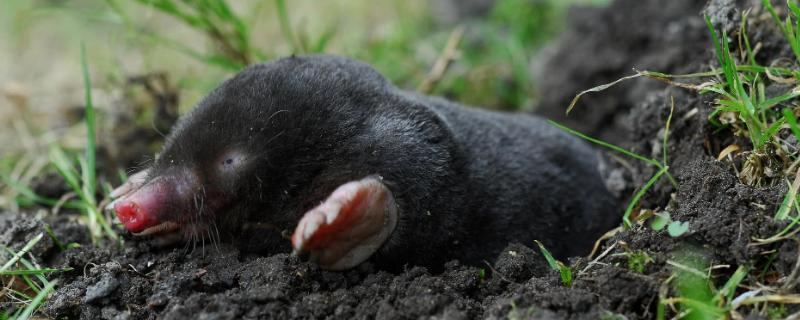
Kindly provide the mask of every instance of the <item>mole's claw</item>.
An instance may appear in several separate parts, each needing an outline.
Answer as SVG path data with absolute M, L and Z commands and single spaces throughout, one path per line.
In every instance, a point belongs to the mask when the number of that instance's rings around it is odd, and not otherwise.
M 296 227 L 291 239 L 295 254 L 306 252 L 324 268 L 334 270 L 343 270 L 356 266 L 368 258 L 381 247 L 394 230 L 397 222 L 398 209 L 391 191 L 376 177 L 368 177 L 361 180 L 347 183 L 338 187 L 323 203 L 306 213 Z
M 129 193 L 134 190 L 141 186 L 145 181 L 146 175 L 147 177 L 148 170 L 144 170 L 130 176 L 127 181 L 120 186 L 116 188 L 109 193 L 109 197 L 113 199 L 118 198 Z M 111 204 L 108 205 L 111 206 Z

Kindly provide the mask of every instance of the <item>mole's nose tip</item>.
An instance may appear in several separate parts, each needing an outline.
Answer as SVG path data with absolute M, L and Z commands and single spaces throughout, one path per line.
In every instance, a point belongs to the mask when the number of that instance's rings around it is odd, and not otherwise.
M 136 202 L 124 199 L 119 199 L 114 205 L 114 210 L 120 220 L 130 232 L 137 233 L 157 224 L 157 221 L 150 215 L 141 208 Z

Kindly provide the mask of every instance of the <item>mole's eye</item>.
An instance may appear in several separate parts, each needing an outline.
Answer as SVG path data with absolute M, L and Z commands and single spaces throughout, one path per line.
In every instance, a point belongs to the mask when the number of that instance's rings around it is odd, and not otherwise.
M 219 159 L 217 165 L 219 171 L 224 172 L 231 172 L 235 171 L 241 167 L 246 162 L 247 158 L 244 154 L 238 151 L 228 151 L 223 154 Z

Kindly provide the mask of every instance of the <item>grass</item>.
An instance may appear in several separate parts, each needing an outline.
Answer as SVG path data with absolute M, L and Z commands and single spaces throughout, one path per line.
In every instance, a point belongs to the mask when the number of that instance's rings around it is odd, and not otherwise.
M 264 57 L 263 53 L 259 51 L 251 44 L 249 27 L 245 21 L 235 13 L 225 0 L 195 1 L 151 0 L 136 0 L 138 3 L 168 15 L 193 28 L 204 32 L 211 41 L 215 44 L 213 52 L 209 54 L 203 54 L 191 49 L 189 45 L 181 43 L 175 40 L 160 37 L 155 34 L 149 34 L 162 43 L 171 45 L 206 63 L 234 71 L 238 70 L 258 59 Z M 113 0 L 105 0 L 120 15 L 127 16 L 121 6 Z
M 769 0 L 762 0 L 762 6 L 767 9 L 767 10 L 773 18 L 787 40 L 796 58 L 800 63 L 800 18 L 800 9 L 795 2 L 791 1 L 792 0 L 787 1 L 787 7 L 789 8 L 790 12 L 783 21 L 780 18 Z M 795 22 L 793 22 L 792 17 L 794 17 Z
M 662 158 L 660 161 L 654 158 L 650 158 L 615 145 L 589 136 L 567 127 L 552 120 L 547 120 L 550 124 L 566 132 L 585 140 L 630 157 L 644 162 L 657 168 L 656 173 L 647 180 L 644 185 L 637 190 L 628 204 L 622 218 L 624 229 L 632 229 L 631 216 L 641 199 L 651 187 L 665 175 L 672 185 L 677 189 L 678 185 L 676 180 L 668 171 L 668 145 L 669 129 L 674 109 L 674 102 L 673 100 L 670 112 L 665 124 L 665 131 L 662 143 Z
M 37 204 L 57 208 L 65 208 L 81 211 L 93 240 L 98 241 L 103 238 L 117 239 L 117 235 L 99 206 L 97 199 L 96 152 L 97 147 L 96 143 L 95 112 L 91 92 L 91 84 L 85 52 L 85 47 L 81 45 L 81 57 L 82 75 L 84 87 L 85 111 L 84 124 L 86 128 L 86 146 L 83 156 L 72 157 L 59 146 L 54 144 L 50 147 L 49 158 L 50 164 L 72 191 L 60 199 L 51 199 L 37 195 L 33 189 L 20 181 L 15 181 L 11 176 L 4 172 L 0 173 L 0 180 L 17 192 L 16 203 L 23 206 Z
M 789 221 L 779 232 L 765 239 L 756 239 L 752 245 L 766 245 L 793 238 L 800 232 L 800 215 L 797 211 L 798 193 L 800 186 L 800 152 L 778 134 L 786 131 L 800 142 L 800 128 L 797 123 L 796 98 L 800 97 L 800 88 L 797 84 L 800 74 L 795 64 L 787 68 L 775 63 L 764 66 L 760 64 L 747 34 L 747 12 L 745 12 L 736 38 L 731 38 L 725 30 L 717 32 L 708 17 L 705 18 L 719 68 L 704 72 L 682 75 L 672 75 L 651 71 L 638 71 L 633 75 L 583 91 L 576 96 L 568 107 L 567 112 L 571 112 L 583 95 L 602 91 L 621 82 L 640 77 L 646 77 L 703 94 L 715 94 L 714 109 L 708 119 L 709 124 L 716 127 L 715 134 L 724 131 L 746 138 L 750 146 L 730 145 L 722 150 L 719 160 L 731 159 L 733 152 L 741 150 L 741 167 L 735 168 L 742 183 L 757 186 L 770 186 L 785 180 L 788 186 L 786 194 L 774 216 L 775 221 Z M 786 304 L 800 304 L 800 295 L 790 294 L 786 288 L 792 288 L 797 282 L 794 271 L 780 288 L 770 287 L 763 277 L 777 253 L 770 256 L 770 260 L 757 277 L 761 286 L 736 296 L 737 287 L 749 276 L 749 266 L 739 266 L 720 288 L 715 287 L 715 280 L 705 262 L 681 257 L 676 261 L 667 261 L 673 268 L 673 274 L 666 283 L 672 282 L 674 297 L 667 297 L 667 289 L 662 288 L 657 313 L 657 319 L 666 319 L 666 307 L 671 307 L 678 319 L 712 319 L 740 317 L 736 309 L 745 306 L 756 306 L 762 313 L 780 317 L 787 316 Z M 792 0 L 787 1 L 788 13 L 785 19 L 781 19 L 768 0 L 762 2 L 775 21 L 792 49 L 796 60 L 800 63 L 800 7 Z M 589 141 L 654 165 L 662 171 L 666 166 L 666 151 L 661 162 L 663 166 L 656 165 L 656 160 L 627 152 L 621 148 L 582 135 L 560 125 L 554 124 Z M 686 232 L 688 225 L 678 224 L 667 216 L 653 221 L 654 229 L 660 230 L 667 227 L 671 236 Z M 642 270 L 639 256 L 629 255 L 629 268 L 636 271 Z M 772 167 L 773 176 L 767 176 L 767 163 L 777 163 L 783 166 L 777 170 Z M 677 82 L 692 77 L 706 80 L 699 83 Z M 768 91 L 767 88 L 781 88 L 775 84 L 788 86 L 783 92 Z M 793 182 L 786 181 L 786 177 L 795 174 Z M 642 189 L 648 188 L 652 183 L 652 177 Z M 737 50 L 730 49 L 733 44 L 738 44 Z
M 536 98 L 533 88 L 535 81 L 530 74 L 529 58 L 549 39 L 557 34 L 561 29 L 566 9 L 571 3 L 602 4 L 605 0 L 540 1 L 536 0 L 498 0 L 485 19 L 443 29 L 431 13 L 417 8 L 430 6 L 425 2 L 391 2 L 386 5 L 398 13 L 394 21 L 376 21 L 356 35 L 318 17 L 310 17 L 299 9 L 306 3 L 277 0 L 256 5 L 234 6 L 223 0 L 191 2 L 172 0 L 136 0 L 138 7 L 116 0 L 105 0 L 108 7 L 126 29 L 144 38 L 193 58 L 204 64 L 232 72 L 250 64 L 288 54 L 331 53 L 344 54 L 369 62 L 401 87 L 411 89 L 420 86 L 436 59 L 432 52 L 441 52 L 450 33 L 456 28 L 466 28 L 471 40 L 458 48 L 454 64 L 436 85 L 433 94 L 455 97 L 462 102 L 498 109 L 517 110 L 530 108 Z M 141 9 L 157 12 L 178 22 L 200 34 L 212 44 L 207 52 L 198 49 L 191 42 L 166 35 L 160 31 L 149 30 L 145 22 L 136 21 Z M 257 38 L 260 31 L 256 25 L 260 20 L 275 21 L 282 39 L 272 39 L 265 44 Z M 303 21 L 311 20 L 325 25 L 319 30 L 310 33 L 304 24 L 295 22 L 293 18 Z M 314 4 L 316 10 L 329 10 L 326 5 Z M 382 32 L 380 37 L 370 36 L 376 32 Z M 263 16 L 259 14 L 262 7 L 265 12 Z M 356 15 L 365 13 L 351 12 Z
M 539 246 L 541 252 L 545 258 L 549 266 L 555 271 L 559 272 L 562 283 L 563 284 L 568 287 L 572 287 L 573 277 L 573 273 L 571 268 L 560 261 L 556 260 L 540 241 L 536 240 L 535 239 L 535 243 Z
M 677 296 L 669 298 L 664 298 L 659 302 L 663 306 L 679 306 L 678 318 L 687 319 L 715 319 L 730 318 L 732 314 L 740 304 L 735 303 L 735 297 L 736 290 L 748 274 L 749 268 L 742 266 L 738 267 L 719 289 L 715 287 L 713 279 L 710 274 L 712 270 L 704 259 L 696 257 L 685 252 L 679 252 L 676 260 L 666 261 L 672 268 L 673 276 L 668 279 L 672 282 L 674 291 Z M 665 320 L 665 312 L 661 308 L 656 318 Z
M 758 64 L 747 34 L 747 13 L 743 13 L 738 37 L 739 53 L 747 63 L 739 64 L 730 48 L 731 39 L 725 31 L 717 32 L 708 17 L 705 18 L 719 67 L 710 71 L 683 75 L 673 75 L 650 71 L 638 71 L 633 75 L 621 78 L 613 82 L 588 89 L 576 95 L 567 108 L 567 114 L 573 110 L 582 96 L 588 93 L 603 91 L 621 82 L 640 77 L 646 77 L 663 81 L 671 85 L 695 91 L 701 94 L 716 93 L 715 107 L 708 120 L 718 131 L 729 128 L 734 135 L 746 136 L 752 146 L 751 150 L 744 151 L 745 160 L 738 172 L 741 180 L 747 184 L 757 186 L 773 185 L 776 180 L 765 177 L 765 164 L 776 160 L 773 155 L 776 150 L 784 148 L 776 138 L 781 129 L 788 125 L 794 135 L 800 139 L 800 132 L 793 109 L 789 107 L 780 107 L 800 96 L 800 87 L 795 86 L 784 92 L 768 97 L 766 87 L 772 83 L 796 85 L 796 79 L 800 77 L 800 70 L 790 68 L 770 66 L 766 67 Z M 764 4 L 775 18 L 793 49 L 800 49 L 797 24 L 792 23 L 792 17 L 797 19 L 800 12 L 792 1 L 788 1 L 791 14 L 786 19 L 786 23 L 781 23 L 773 7 L 765 0 Z M 705 78 L 710 80 L 699 84 L 691 84 L 674 81 L 685 78 Z M 784 163 L 784 167 L 788 167 L 790 163 Z
M 28 205 L 38 204 L 54 207 L 63 207 L 83 212 L 83 217 L 94 242 L 102 238 L 117 239 L 116 234 L 98 206 L 96 195 L 97 191 L 96 176 L 96 143 L 95 112 L 91 92 L 91 86 L 84 46 L 81 45 L 81 61 L 85 103 L 86 148 L 83 156 L 77 156 L 77 164 L 60 146 L 52 145 L 49 155 L 50 164 L 60 175 L 71 189 L 75 199 L 68 195 L 58 200 L 50 199 L 37 195 L 31 188 L 20 182 L 14 180 L 6 173 L 0 174 L 2 181 L 18 192 L 17 204 Z M 42 233 L 28 241 L 20 250 L 15 252 L 3 245 L 0 251 L 0 261 L 4 262 L 0 268 L 0 278 L 4 284 L 0 294 L 1 299 L 11 304 L 11 309 L 0 311 L 0 319 L 12 319 L 19 320 L 31 318 L 54 289 L 57 283 L 47 279 L 46 275 L 55 272 L 69 271 L 71 269 L 59 269 L 39 267 L 24 257 L 46 234 Z M 76 244 L 64 244 L 57 239 L 50 228 L 46 226 L 45 231 L 60 250 L 75 248 Z
M 0 300 L 12 308 L 0 311 L 0 319 L 12 319 L 17 320 L 30 319 L 40 307 L 47 297 L 55 288 L 57 282 L 47 280 L 45 275 L 55 272 L 72 271 L 70 269 L 41 268 L 23 257 L 44 237 L 44 234 L 39 234 L 28 241 L 20 250 L 15 252 L 4 246 L 0 246 L 0 261 L 4 262 L 0 268 L 0 278 L 3 284 L 3 288 L 0 292 Z
M 87 131 L 85 155 L 77 159 L 78 167 L 60 147 L 54 145 L 50 151 L 50 159 L 52 164 L 79 199 L 77 203 L 81 206 L 87 220 L 87 225 L 95 242 L 103 236 L 113 239 L 117 239 L 117 235 L 99 207 L 96 197 L 97 192 L 96 171 L 96 137 L 94 107 L 91 92 L 91 84 L 85 52 L 85 46 L 81 44 L 81 61 L 85 99 L 85 116 L 84 121 Z

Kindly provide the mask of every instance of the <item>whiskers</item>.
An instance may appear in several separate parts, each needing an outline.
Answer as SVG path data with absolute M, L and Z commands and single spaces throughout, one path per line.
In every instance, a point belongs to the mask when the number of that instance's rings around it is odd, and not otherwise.
M 184 249 L 188 254 L 193 254 L 197 248 L 199 243 L 203 257 L 205 257 L 206 251 L 206 241 L 220 254 L 220 245 L 221 239 L 218 227 L 213 215 L 209 212 L 205 212 L 207 208 L 205 207 L 206 191 L 204 185 L 199 191 L 194 194 L 193 199 L 193 212 L 188 216 L 188 220 L 186 224 L 182 229 L 186 243 Z

